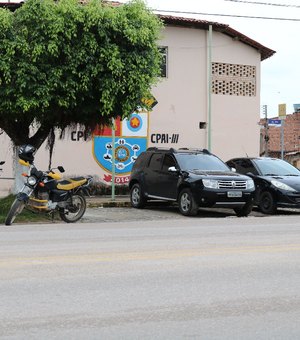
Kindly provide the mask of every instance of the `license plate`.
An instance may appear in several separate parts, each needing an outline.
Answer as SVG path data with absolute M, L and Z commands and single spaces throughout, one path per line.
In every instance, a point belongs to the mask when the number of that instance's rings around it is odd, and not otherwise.
M 233 198 L 236 197 L 242 197 L 242 192 L 240 191 L 228 191 L 227 193 L 227 197 Z

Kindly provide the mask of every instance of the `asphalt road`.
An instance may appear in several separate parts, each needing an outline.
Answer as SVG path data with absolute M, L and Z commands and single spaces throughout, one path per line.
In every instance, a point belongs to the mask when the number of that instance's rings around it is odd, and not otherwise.
M 0 339 L 257 339 L 300 339 L 300 231 L 299 214 L 288 213 L 270 217 L 251 216 L 247 218 L 238 218 L 226 211 L 221 217 L 212 217 L 209 212 L 200 212 L 196 218 L 186 218 L 171 210 L 158 209 L 134 210 L 136 221 L 130 221 L 126 209 L 118 213 L 117 208 L 104 208 L 87 212 L 86 222 L 74 224 L 47 224 L 0 226 Z M 119 216 L 119 222 L 107 222 L 111 213 L 115 219 Z M 95 220 L 97 214 L 99 221 Z
M 130 222 L 139 221 L 166 220 L 173 219 L 186 221 L 190 219 L 225 218 L 233 218 L 237 216 L 232 209 L 212 208 L 200 208 L 196 217 L 186 217 L 180 214 L 177 205 L 171 205 L 165 202 L 152 202 L 152 205 L 147 205 L 147 207 L 143 209 L 136 209 L 129 207 L 119 207 L 109 208 L 100 206 L 87 209 L 85 214 L 81 221 L 82 223 L 91 222 L 97 223 L 110 222 L 115 222 L 126 221 Z M 300 217 L 300 209 L 278 209 L 278 212 L 276 216 L 296 216 Z M 257 208 L 254 208 L 248 217 L 257 217 L 268 218 L 269 216 L 261 213 Z

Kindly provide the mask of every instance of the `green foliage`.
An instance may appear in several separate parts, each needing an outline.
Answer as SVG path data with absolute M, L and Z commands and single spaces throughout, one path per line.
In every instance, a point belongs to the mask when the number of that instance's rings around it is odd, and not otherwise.
M 161 24 L 157 17 L 146 8 L 143 2 L 137 0 L 125 5 L 114 7 L 103 3 L 99 0 L 92 0 L 83 6 L 76 0 L 28 0 L 13 13 L 0 8 L 0 126 L 12 139 L 17 146 L 29 141 L 38 148 L 53 127 L 64 128 L 73 124 L 80 124 L 90 128 L 109 122 L 112 117 L 127 116 L 141 103 L 141 99 L 148 96 L 152 85 L 156 84 L 159 74 L 160 56 L 157 44 L 161 28 Z M 37 133 L 30 137 L 30 127 L 33 123 L 40 128 Z
M 90 194 L 93 196 L 108 196 L 112 194 L 112 187 L 111 185 L 107 185 L 101 182 L 95 182 L 90 185 Z M 116 185 L 115 188 L 115 195 L 129 195 L 130 190 L 128 185 Z
M 0 199 L 0 216 L 6 216 L 15 198 L 15 196 L 11 195 L 8 196 Z

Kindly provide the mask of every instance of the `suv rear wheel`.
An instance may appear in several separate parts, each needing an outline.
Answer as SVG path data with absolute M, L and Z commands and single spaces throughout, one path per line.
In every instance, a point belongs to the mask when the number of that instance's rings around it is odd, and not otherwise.
M 143 208 L 146 204 L 146 199 L 143 194 L 140 184 L 137 183 L 133 185 L 130 192 L 130 198 L 132 207 L 137 208 Z
M 189 188 L 185 188 L 180 192 L 178 200 L 179 207 L 180 213 L 186 216 L 193 216 L 197 215 L 198 210 L 198 206 L 196 202 L 195 201 L 190 189 Z

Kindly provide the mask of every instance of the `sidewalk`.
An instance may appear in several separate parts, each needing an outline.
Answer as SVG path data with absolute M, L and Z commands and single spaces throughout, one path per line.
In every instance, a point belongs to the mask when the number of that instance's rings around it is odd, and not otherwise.
M 105 196 L 94 196 L 86 197 L 87 202 L 87 206 L 90 208 L 101 207 L 129 207 L 131 206 L 130 201 L 130 197 L 127 195 L 116 195 L 114 201 L 111 196 L 103 195 Z

